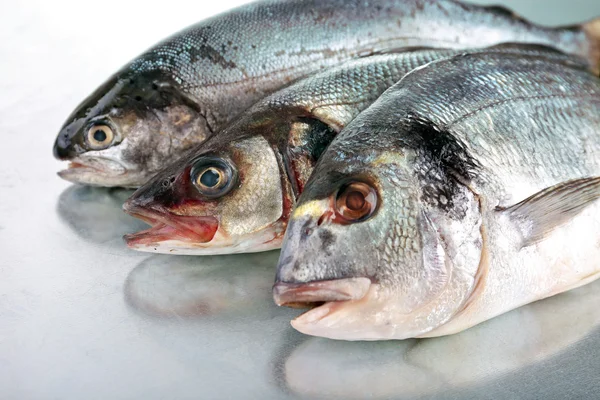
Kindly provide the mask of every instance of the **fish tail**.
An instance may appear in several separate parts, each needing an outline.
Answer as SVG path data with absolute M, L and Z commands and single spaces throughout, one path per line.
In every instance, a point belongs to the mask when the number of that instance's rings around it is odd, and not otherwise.
M 587 36 L 590 44 L 590 54 L 592 65 L 593 71 L 598 75 L 600 75 L 600 18 L 596 18 L 586 23 L 583 24 L 583 29 Z

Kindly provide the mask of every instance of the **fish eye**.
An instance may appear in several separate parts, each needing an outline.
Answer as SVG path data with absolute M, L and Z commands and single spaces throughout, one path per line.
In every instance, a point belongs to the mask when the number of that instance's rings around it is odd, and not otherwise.
M 112 128 L 107 125 L 101 124 L 95 125 L 89 128 L 87 135 L 87 142 L 92 150 L 100 150 L 104 149 L 108 147 L 112 144 L 114 138 L 114 134 Z
M 376 209 L 378 200 L 377 193 L 373 187 L 363 182 L 354 182 L 343 185 L 338 191 L 336 195 L 335 206 L 336 215 L 343 221 L 349 223 L 364 221 L 372 215 Z
M 203 195 L 210 198 L 217 198 L 222 196 L 229 192 L 233 186 L 237 177 L 237 172 L 229 163 L 224 160 L 216 158 L 204 158 L 195 163 L 191 171 L 191 178 L 194 185 L 199 192 Z

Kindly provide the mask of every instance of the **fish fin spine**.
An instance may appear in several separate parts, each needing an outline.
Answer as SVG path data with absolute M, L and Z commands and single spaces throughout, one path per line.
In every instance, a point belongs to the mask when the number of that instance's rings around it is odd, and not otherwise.
M 530 246 L 542 240 L 556 228 L 568 222 L 600 197 L 600 177 L 589 177 L 563 182 L 545 189 L 514 205 L 507 208 L 497 207 L 497 211 L 507 213 L 519 228 L 523 236 L 522 247 Z

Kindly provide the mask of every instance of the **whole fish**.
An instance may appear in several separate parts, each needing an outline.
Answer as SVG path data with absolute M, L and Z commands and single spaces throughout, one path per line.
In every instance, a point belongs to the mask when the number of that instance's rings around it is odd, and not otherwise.
M 345 340 L 373 340 L 439 336 L 458 332 L 517 307 L 583 285 L 600 276 L 600 170 L 600 79 L 584 71 L 550 60 L 519 55 L 482 53 L 457 56 L 431 63 L 406 75 L 342 131 L 321 157 L 298 202 L 285 236 L 273 295 L 277 304 L 295 306 L 320 305 L 292 321 L 293 327 L 307 334 Z
M 165 40 L 133 60 L 110 78 L 78 106 L 64 124 L 55 142 L 54 153 L 58 159 L 71 161 L 69 168 L 58 174 L 71 182 L 94 185 L 137 187 L 182 154 L 222 128 L 259 99 L 298 79 L 354 58 L 409 46 L 420 46 L 454 48 L 483 47 L 503 42 L 530 42 L 554 46 L 565 52 L 587 58 L 596 70 L 600 59 L 600 23 L 596 20 L 577 27 L 551 29 L 538 26 L 516 17 L 506 9 L 468 5 L 449 0 L 379 0 L 367 2 L 360 0 L 282 0 L 253 3 L 201 22 Z
M 125 211 L 150 223 L 153 228 L 125 237 L 129 246 L 138 250 L 180 254 L 216 254 L 263 251 L 279 248 L 293 206 L 309 177 L 318 158 L 337 133 L 384 92 L 411 70 L 433 60 L 456 54 L 463 51 L 423 49 L 405 53 L 374 56 L 349 62 L 301 81 L 260 101 L 230 126 L 152 179 L 132 196 L 125 205 Z M 491 52 L 510 52 L 560 60 L 568 65 L 575 64 L 585 68 L 585 62 L 541 46 L 507 44 L 484 50 Z

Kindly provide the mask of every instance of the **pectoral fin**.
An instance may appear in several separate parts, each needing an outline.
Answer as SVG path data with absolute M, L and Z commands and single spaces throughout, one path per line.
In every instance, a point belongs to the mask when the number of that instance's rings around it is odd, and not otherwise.
M 540 241 L 556 228 L 572 219 L 586 207 L 600 198 L 600 177 L 591 177 L 563 182 L 543 190 L 517 204 L 507 208 L 497 208 L 497 211 L 507 213 L 512 220 L 518 225 L 523 235 L 522 247 L 527 247 Z

